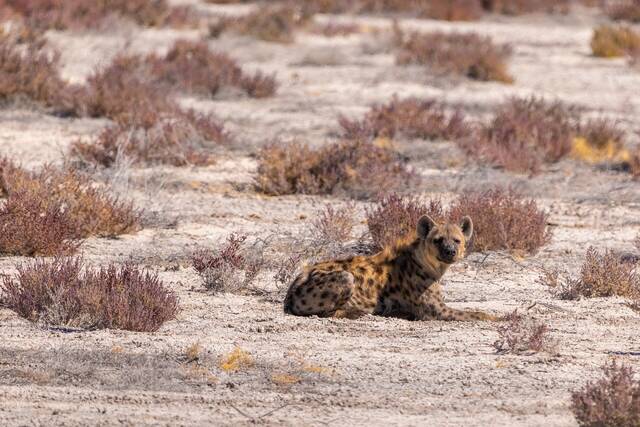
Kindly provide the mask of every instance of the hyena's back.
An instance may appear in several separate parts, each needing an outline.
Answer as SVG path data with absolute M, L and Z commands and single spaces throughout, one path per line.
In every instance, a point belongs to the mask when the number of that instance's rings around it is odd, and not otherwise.
M 354 282 L 354 277 L 350 272 L 340 269 L 325 271 L 317 268 L 313 268 L 296 278 L 290 287 L 284 302 L 284 309 L 286 313 L 302 316 L 316 315 L 321 316 L 331 316 L 351 298 Z

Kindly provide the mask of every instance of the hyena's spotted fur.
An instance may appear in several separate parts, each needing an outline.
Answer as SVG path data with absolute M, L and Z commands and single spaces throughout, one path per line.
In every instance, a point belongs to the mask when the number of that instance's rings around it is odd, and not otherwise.
M 417 320 L 496 320 L 495 316 L 479 311 L 465 311 L 453 309 L 444 304 L 441 287 L 439 281 L 450 265 L 463 257 L 466 241 L 472 236 L 473 226 L 470 218 L 464 217 L 460 226 L 452 223 L 437 224 L 428 216 L 423 216 L 418 223 L 416 233 L 393 247 L 371 256 L 358 256 L 346 259 L 319 263 L 312 266 L 294 280 L 289 289 L 283 305 L 286 313 L 303 316 L 311 315 L 355 318 L 366 313 Z

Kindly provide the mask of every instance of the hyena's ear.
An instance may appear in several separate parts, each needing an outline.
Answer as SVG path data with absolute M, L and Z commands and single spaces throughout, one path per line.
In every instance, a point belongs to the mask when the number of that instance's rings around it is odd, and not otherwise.
M 471 218 L 468 216 L 466 216 L 462 218 L 461 224 L 460 226 L 464 236 L 467 241 L 472 237 L 473 231 L 473 224 Z
M 436 224 L 432 218 L 427 215 L 423 215 L 419 220 L 417 226 L 417 231 L 418 237 L 425 239 Z

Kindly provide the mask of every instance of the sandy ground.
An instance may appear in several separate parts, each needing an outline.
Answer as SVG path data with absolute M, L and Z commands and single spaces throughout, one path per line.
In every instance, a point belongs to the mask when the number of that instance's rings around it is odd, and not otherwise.
M 406 28 L 476 31 L 514 45 L 511 69 L 517 84 L 480 83 L 432 76 L 419 67 L 398 67 L 378 36 L 360 34 L 332 39 L 300 32 L 294 45 L 279 45 L 230 36 L 208 41 L 211 47 L 229 51 L 244 67 L 277 73 L 281 86 L 277 96 L 257 101 L 227 93 L 214 100 L 185 98 L 182 103 L 218 114 L 238 140 L 216 165 L 205 168 L 135 168 L 117 179 L 119 191 L 161 219 L 138 233 L 113 240 L 89 239 L 83 247 L 84 257 L 93 264 L 134 259 L 153 269 L 180 295 L 180 316 L 152 334 L 110 330 L 81 332 L 40 327 L 0 308 L 0 425 L 433 425 L 576 426 L 569 408 L 570 392 L 598 375 L 601 364 L 615 357 L 640 370 L 640 316 L 616 298 L 575 301 L 557 301 L 537 280 L 543 268 L 561 266 L 576 272 L 588 246 L 633 252 L 632 240 L 640 230 L 640 184 L 621 174 L 563 160 L 532 179 L 466 163 L 450 142 L 404 141 L 413 168 L 424 178 L 415 193 L 448 198 L 463 189 L 484 189 L 496 184 L 512 185 L 538 200 L 549 213 L 554 239 L 535 256 L 522 260 L 504 253 L 473 254 L 448 272 L 445 288 L 448 303 L 457 308 L 473 307 L 505 314 L 517 308 L 550 325 L 555 351 L 523 356 L 498 355 L 492 344 L 499 338 L 493 323 L 413 322 L 369 316 L 354 321 L 284 316 L 277 292 L 260 295 L 209 294 L 184 260 L 187 253 L 198 246 L 215 246 L 233 230 L 257 237 L 294 233 L 305 228 L 322 203 L 343 204 L 344 200 L 328 197 L 265 197 L 251 190 L 256 161 L 249 155 L 253 148 L 276 138 L 322 144 L 338 131 L 337 115 L 360 116 L 372 102 L 386 102 L 392 95 L 434 97 L 462 105 L 470 114 L 482 117 L 507 96 L 537 94 L 578 104 L 591 114 L 617 117 L 629 132 L 631 145 L 640 126 L 640 74 L 621 61 L 591 58 L 588 44 L 592 28 L 601 20 L 591 11 L 580 10 L 568 16 L 491 17 L 472 23 L 403 20 Z M 12 156 L 30 167 L 60 160 L 73 140 L 92 135 L 107 123 L 103 120 L 65 119 L 26 109 L 7 108 L 0 111 L 0 154 Z M 96 34 L 49 33 L 50 42 L 61 49 L 65 79 L 81 82 L 94 67 L 104 63 L 127 44 L 132 51 L 164 51 L 175 39 L 199 37 L 195 31 L 125 29 Z M 219 369 L 219 360 L 238 346 L 250 354 L 254 365 L 229 373 Z M 389 27 L 389 19 L 319 16 L 318 21 L 356 21 L 372 29 Z M 185 349 L 196 342 L 204 349 L 198 364 L 186 363 Z M 1 257 L 0 273 L 11 274 L 21 258 Z M 201 5 L 203 12 L 242 12 L 242 7 Z M 257 286 L 273 291 L 272 273 L 265 273 Z M 357 204 L 361 215 L 366 204 Z

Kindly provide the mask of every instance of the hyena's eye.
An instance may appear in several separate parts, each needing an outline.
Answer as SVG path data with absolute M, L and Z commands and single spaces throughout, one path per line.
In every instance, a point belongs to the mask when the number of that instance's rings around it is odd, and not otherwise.
M 461 240 L 456 238 L 457 239 L 454 239 L 455 244 L 460 244 L 461 242 Z

